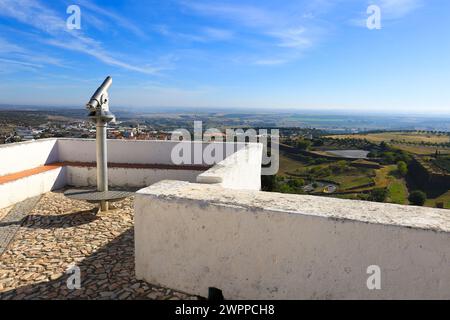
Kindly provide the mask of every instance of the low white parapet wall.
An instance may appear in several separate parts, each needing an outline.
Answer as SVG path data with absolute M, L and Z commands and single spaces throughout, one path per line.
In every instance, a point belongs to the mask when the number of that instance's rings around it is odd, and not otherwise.
M 226 189 L 216 186 L 174 181 L 164 181 L 139 191 L 135 201 L 135 254 L 137 279 L 206 297 L 209 286 L 221 289 L 226 299 L 450 299 L 450 210 L 445 210 L 329 198 Z
M 195 182 L 197 177 L 202 172 L 195 170 L 155 169 L 134 168 L 108 168 L 108 186 L 115 188 L 134 188 L 145 187 L 160 181 L 168 179 Z M 66 166 L 66 184 L 70 186 L 81 187 L 97 187 L 96 167 Z
M 163 164 L 174 165 L 181 164 L 174 162 L 176 154 L 173 149 L 188 150 L 190 155 L 188 161 L 182 165 L 212 165 L 221 161 L 238 150 L 245 148 L 246 143 L 213 143 L 221 146 L 222 152 L 217 162 L 213 163 L 205 163 L 204 152 L 210 143 L 193 141 L 148 140 L 119 140 L 109 139 L 107 142 L 108 162 L 115 163 L 140 164 Z M 81 162 L 96 162 L 96 143 L 95 139 L 58 138 L 58 157 L 59 161 Z
M 263 146 L 264 145 L 257 143 L 247 145 L 242 149 L 229 156 L 205 172 L 200 174 L 197 178 L 197 183 L 213 184 L 217 184 L 225 188 L 236 189 L 260 190 L 261 186 L 261 170 Z
M 60 161 L 60 158 L 57 143 L 59 139 L 41 139 L 43 140 L 30 141 L 0 145 L 0 176 L 18 172 L 38 167 L 43 165 Z
M 3 208 L 8 207 L 14 204 L 50 191 L 63 188 L 66 184 L 66 168 L 62 167 L 58 167 L 51 170 L 36 174 L 10 182 L 0 184 L 0 209 Z
M 109 186 L 114 187 L 144 187 L 165 179 L 169 179 L 195 182 L 200 174 L 212 166 L 217 165 L 217 169 L 210 172 L 208 177 L 219 178 L 221 185 L 232 188 L 248 188 L 256 190 L 260 189 L 260 179 L 262 151 L 259 144 L 207 142 L 145 140 L 141 141 L 125 140 L 108 140 L 108 161 L 112 164 L 109 169 Z M 47 139 L 2 145 L 0 149 L 0 177 L 35 169 L 41 166 L 58 163 L 65 167 L 52 170 L 52 173 L 40 174 L 29 173 L 21 175 L 20 179 L 6 183 L 0 183 L 0 209 L 36 195 L 64 187 L 66 185 L 77 187 L 96 187 L 96 142 L 92 139 L 59 138 L 57 139 Z M 187 152 L 182 157 L 188 161 L 184 163 L 174 163 L 174 157 L 179 156 L 178 151 Z M 241 156 L 233 157 L 236 152 Z M 212 152 L 215 157 L 208 157 Z M 246 173 L 240 175 L 239 170 Z

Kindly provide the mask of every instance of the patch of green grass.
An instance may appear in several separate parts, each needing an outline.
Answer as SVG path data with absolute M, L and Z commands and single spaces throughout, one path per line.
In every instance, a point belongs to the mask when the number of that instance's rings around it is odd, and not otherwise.
M 392 176 L 391 177 L 392 172 L 396 170 L 396 165 L 388 165 L 390 166 L 385 166 L 380 169 L 376 170 L 376 176 L 374 179 L 377 188 L 386 188 L 389 184 L 391 182 Z
M 287 175 L 288 172 L 294 172 L 298 169 L 303 168 L 303 164 L 300 162 L 292 159 L 282 154 L 280 154 L 280 156 L 279 161 L 280 159 L 279 168 L 279 174 L 282 175 Z
M 389 195 L 390 202 L 398 204 L 407 204 L 408 202 L 407 197 L 408 199 L 408 191 L 405 182 L 401 179 L 397 179 L 390 183 L 388 187 Z

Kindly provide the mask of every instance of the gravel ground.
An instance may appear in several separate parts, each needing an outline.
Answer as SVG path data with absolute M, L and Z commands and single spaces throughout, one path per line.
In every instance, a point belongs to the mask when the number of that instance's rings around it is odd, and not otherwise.
M 192 296 L 165 288 L 158 287 L 135 279 L 134 266 L 133 198 L 130 198 L 114 203 L 115 209 L 108 212 L 95 215 L 96 209 L 90 204 L 65 198 L 59 191 L 45 194 L 24 222 L 7 249 L 0 258 L 0 299 L 173 299 L 197 299 Z M 72 273 L 66 273 L 67 267 L 74 265 L 80 268 L 81 289 L 71 289 L 66 285 Z

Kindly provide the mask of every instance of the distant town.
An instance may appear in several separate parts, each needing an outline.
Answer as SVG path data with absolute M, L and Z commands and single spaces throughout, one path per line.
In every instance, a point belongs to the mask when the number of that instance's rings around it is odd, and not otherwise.
M 287 138 L 298 135 L 319 134 L 355 134 L 380 130 L 389 130 L 450 132 L 450 117 L 429 117 L 393 115 L 357 115 L 350 113 L 330 113 L 307 111 L 299 112 L 287 111 L 275 112 L 267 111 L 253 112 L 238 110 L 217 110 L 211 111 L 187 109 L 159 110 L 149 110 L 116 108 L 114 112 L 120 120 L 108 126 L 108 139 L 127 139 L 146 140 L 153 139 L 164 140 L 169 139 L 172 131 L 179 128 L 192 129 L 194 121 L 202 121 L 204 128 L 217 128 L 221 130 L 228 128 L 279 128 Z M 4 106 L 0 107 L 0 144 L 55 137 L 95 138 L 95 124 L 87 120 L 87 111 L 82 108 Z

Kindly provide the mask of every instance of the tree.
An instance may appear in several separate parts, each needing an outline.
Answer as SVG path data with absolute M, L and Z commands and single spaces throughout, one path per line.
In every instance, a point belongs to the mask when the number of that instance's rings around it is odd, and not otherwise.
M 307 140 L 298 140 L 296 145 L 298 149 L 302 150 L 306 150 L 311 146 L 311 142 Z
M 314 139 L 313 142 L 313 146 L 322 146 L 324 145 L 324 141 L 321 139 Z
M 388 144 L 384 141 L 383 140 L 380 144 L 380 148 L 382 151 L 386 151 L 390 149 Z
M 424 205 L 427 198 L 426 194 L 424 192 L 417 190 L 415 191 L 414 191 L 409 195 L 408 199 L 412 205 L 421 206 L 423 206 Z
M 407 165 L 404 161 L 401 161 L 397 162 L 397 170 L 400 175 L 404 177 L 405 176 L 407 175 L 408 171 Z
M 388 195 L 388 191 L 387 188 L 375 188 L 377 189 L 373 189 L 369 197 L 370 202 L 371 201 L 380 202 L 384 202 L 386 199 Z
M 370 151 L 367 155 L 368 158 L 376 158 L 378 155 L 376 151 Z

